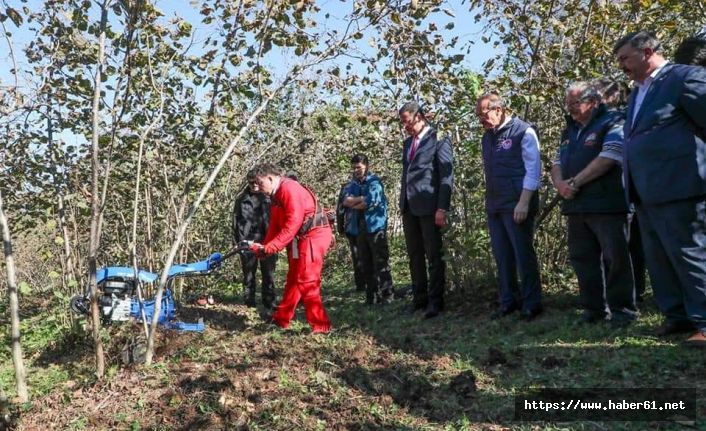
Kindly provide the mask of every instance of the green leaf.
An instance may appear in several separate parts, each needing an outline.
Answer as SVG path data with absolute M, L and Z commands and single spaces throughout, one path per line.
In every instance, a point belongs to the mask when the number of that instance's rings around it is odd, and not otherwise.
M 21 295 L 29 295 L 32 291 L 32 290 L 30 286 L 27 282 L 21 281 L 18 286 L 18 290 Z

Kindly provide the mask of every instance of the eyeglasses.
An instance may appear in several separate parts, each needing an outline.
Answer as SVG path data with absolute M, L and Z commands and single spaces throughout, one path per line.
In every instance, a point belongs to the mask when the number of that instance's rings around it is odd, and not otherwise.
M 481 111 L 477 112 L 476 113 L 477 117 L 479 118 L 483 118 L 487 117 L 490 112 L 500 108 L 489 108 Z
M 583 103 L 585 103 L 589 101 L 589 99 L 583 98 L 579 98 L 581 99 L 573 100 L 575 101 L 565 103 L 565 107 L 567 110 L 578 106 Z

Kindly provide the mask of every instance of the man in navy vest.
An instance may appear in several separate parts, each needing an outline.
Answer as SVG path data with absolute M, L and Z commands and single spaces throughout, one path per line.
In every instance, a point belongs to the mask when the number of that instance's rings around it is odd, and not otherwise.
M 609 318 L 613 326 L 625 326 L 636 318 L 635 291 L 627 238 L 627 216 L 628 208 L 622 184 L 621 173 L 623 133 L 622 129 L 624 116 L 619 111 L 609 111 L 601 101 L 601 95 L 589 82 L 576 82 L 567 87 L 565 103 L 568 111 L 567 126 L 562 133 L 561 142 L 551 173 L 553 183 L 563 198 L 562 213 L 568 216 L 568 245 L 571 262 L 577 275 L 581 300 L 584 310 L 582 322 L 593 323 Z
M 403 225 L 413 287 L 413 298 L 412 311 L 424 310 L 424 318 L 432 318 L 438 315 L 444 307 L 445 264 L 442 258 L 442 238 L 441 229 L 446 226 L 446 214 L 449 209 L 453 184 L 453 160 L 450 139 L 446 137 L 439 139 L 436 131 L 428 124 L 420 107 L 416 102 L 408 102 L 399 109 L 400 121 L 409 136 L 404 142 L 402 158 L 403 164 L 399 205 L 402 213 Z
M 521 319 L 530 321 L 542 312 L 541 295 L 541 284 L 537 259 L 533 244 L 534 220 L 538 207 L 538 197 L 536 191 L 540 185 L 541 166 L 538 137 L 535 131 L 528 123 L 507 114 L 503 100 L 497 93 L 485 93 L 477 102 L 476 113 L 482 125 L 486 131 L 482 139 L 482 150 L 486 183 L 486 209 L 492 250 L 498 267 L 500 294 L 500 306 L 490 317 L 496 319 L 521 309 Z M 515 293 L 518 289 L 517 272 L 518 267 L 520 272 L 519 299 Z
M 624 179 L 629 199 L 636 203 L 641 226 L 647 265 L 655 298 L 667 320 L 657 333 L 664 335 L 685 332 L 695 332 L 686 342 L 691 345 L 706 346 L 706 234 L 706 144 L 703 139 L 706 125 L 706 69 L 700 67 L 670 64 L 663 57 L 660 43 L 653 33 L 641 31 L 626 35 L 615 44 L 614 51 L 620 67 L 636 84 L 630 96 L 624 130 L 625 137 L 623 161 Z

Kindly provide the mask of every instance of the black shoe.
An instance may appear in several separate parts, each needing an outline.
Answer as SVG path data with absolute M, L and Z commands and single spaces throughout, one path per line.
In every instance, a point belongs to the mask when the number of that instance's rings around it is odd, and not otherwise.
M 490 320 L 496 320 L 509 315 L 510 314 L 518 310 L 519 309 L 516 304 L 512 306 L 507 308 L 500 308 L 493 312 L 490 316 Z
M 249 298 L 244 301 L 244 304 L 248 307 L 252 308 L 256 308 L 257 307 L 257 303 L 255 299 L 253 298 L 251 299 Z
M 541 306 L 530 310 L 525 310 L 521 311 L 520 318 L 520 320 L 526 321 L 528 322 L 535 319 L 535 318 L 543 312 L 543 308 Z
M 423 314 L 424 319 L 430 319 L 435 317 L 439 315 L 441 311 L 442 310 L 438 307 L 431 305 L 430 305 L 425 309 L 424 316 Z
M 580 322 L 588 324 L 594 324 L 605 320 L 605 314 L 593 311 L 585 310 L 582 314 L 580 318 Z
M 695 328 L 691 322 L 685 321 L 671 322 L 667 321 L 656 330 L 655 334 L 659 336 L 666 336 L 676 334 L 695 332 Z

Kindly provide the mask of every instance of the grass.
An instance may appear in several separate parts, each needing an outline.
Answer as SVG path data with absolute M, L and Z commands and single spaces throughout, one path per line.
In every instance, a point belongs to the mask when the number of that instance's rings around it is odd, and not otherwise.
M 406 301 L 372 307 L 363 305 L 363 295 L 353 291 L 350 269 L 328 265 L 323 292 L 325 304 L 335 329 L 328 337 L 312 336 L 300 309 L 289 331 L 274 330 L 262 324 L 255 311 L 236 304 L 238 292 L 230 290 L 217 299 L 223 304 L 211 310 L 183 308 L 185 313 L 211 312 L 205 334 L 170 335 L 161 341 L 156 365 L 126 368 L 117 363 L 118 355 L 108 356 L 112 374 L 103 382 L 94 382 L 89 336 L 79 337 L 42 313 L 25 319 L 23 338 L 33 402 L 21 415 L 19 430 L 50 422 L 62 429 L 224 429 L 230 426 L 255 430 L 292 429 L 372 429 L 439 430 L 512 429 L 585 430 L 706 429 L 704 420 L 689 424 L 688 429 L 678 422 L 609 422 L 591 421 L 560 423 L 513 422 L 514 396 L 536 387 L 569 388 L 696 387 L 702 392 L 706 388 L 704 352 L 683 348 L 680 337 L 661 339 L 650 334 L 662 319 L 654 307 L 647 304 L 636 323 L 626 329 L 613 329 L 606 324 L 577 325 L 576 292 L 572 285 L 546 286 L 544 314 L 531 323 L 520 322 L 513 315 L 499 321 L 488 321 L 495 295 L 492 281 L 476 280 L 473 290 L 451 292 L 447 299 L 448 311 L 429 322 L 403 311 Z M 7 353 L 1 353 L 0 384 L 12 389 L 12 366 Z M 403 259 L 393 259 L 394 278 L 400 288 L 406 275 Z M 117 341 L 124 329 L 114 328 L 107 335 Z M 99 403 L 106 412 L 97 415 L 88 407 Z M 699 417 L 704 415 L 704 399 L 698 398 Z M 284 264 L 280 260 L 278 280 L 283 280 Z

